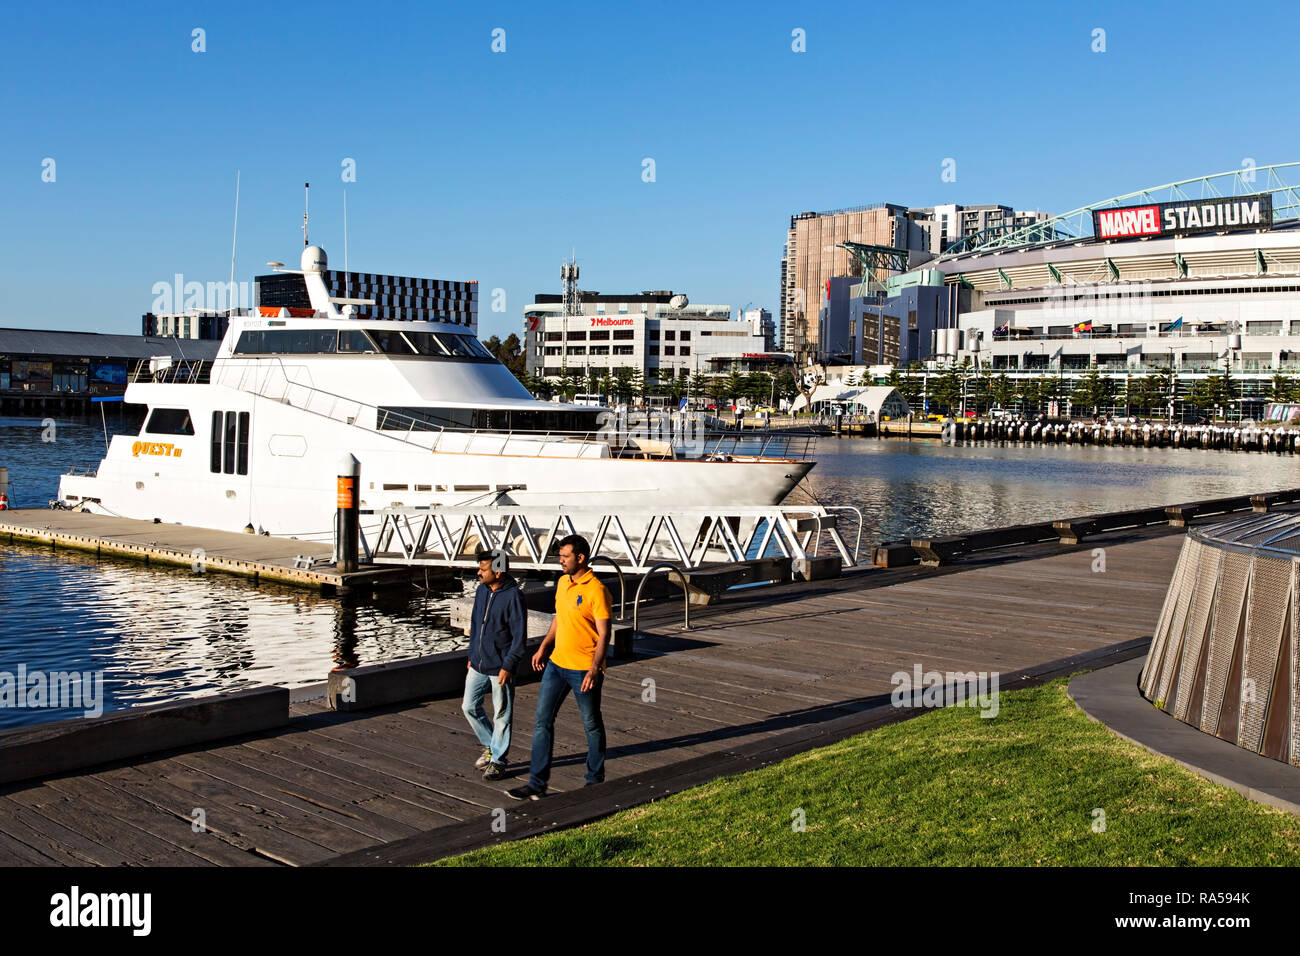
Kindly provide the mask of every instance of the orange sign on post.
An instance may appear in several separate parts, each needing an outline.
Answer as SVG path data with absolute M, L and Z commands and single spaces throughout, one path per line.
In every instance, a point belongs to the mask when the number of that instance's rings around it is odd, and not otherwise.
M 337 507 L 341 509 L 351 509 L 355 507 L 355 478 L 347 476 L 337 476 Z

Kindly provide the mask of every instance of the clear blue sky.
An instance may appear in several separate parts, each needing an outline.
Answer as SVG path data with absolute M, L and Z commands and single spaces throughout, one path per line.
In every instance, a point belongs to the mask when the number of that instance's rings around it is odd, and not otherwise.
M 312 181 L 312 237 L 342 267 L 343 159 L 356 161 L 356 182 L 347 185 L 351 269 L 480 281 L 480 335 L 518 331 L 523 307 L 537 291 L 559 292 L 559 263 L 576 248 L 584 288 L 612 292 L 673 288 L 698 301 L 776 307 L 781 249 L 791 213 L 884 201 L 912 204 L 999 202 L 1060 212 L 1115 194 L 1200 174 L 1300 159 L 1300 131 L 1286 105 L 1296 100 L 1294 7 L 1251 4 L 1225 18 L 1222 4 L 1138 8 L 1128 3 L 856 5 L 644 3 L 632 4 L 9 4 L 0 34 L 0 256 L 0 325 L 136 333 L 159 280 L 223 281 L 228 277 L 236 169 L 242 174 L 237 279 L 249 280 L 269 260 L 295 261 L 301 246 L 302 182 Z M 505 289 L 507 312 L 490 312 L 490 291 Z M 941 182 L 941 163 L 956 159 L 956 182 Z M 506 52 L 491 52 L 493 29 L 505 29 Z M 642 182 L 642 159 L 655 160 L 656 182 Z M 194 28 L 205 30 L 206 53 L 192 52 Z M 1106 52 L 1092 52 L 1094 28 L 1105 29 Z M 795 28 L 806 31 L 806 52 L 791 51 Z M 46 157 L 55 160 L 55 182 L 40 178 Z

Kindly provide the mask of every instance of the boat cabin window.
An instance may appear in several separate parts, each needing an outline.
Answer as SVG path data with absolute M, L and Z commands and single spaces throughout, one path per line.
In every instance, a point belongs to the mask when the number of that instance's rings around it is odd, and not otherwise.
M 155 408 L 151 412 L 144 429 L 145 433 L 172 435 L 194 435 L 195 431 L 189 411 L 185 409 Z
M 414 355 L 416 351 L 400 332 L 379 330 L 372 330 L 370 334 L 383 352 L 396 355 Z
M 305 354 L 334 353 L 336 346 L 337 333 L 332 329 L 266 329 L 262 330 L 247 330 L 242 332 L 234 350 L 236 354 Z
M 606 410 L 598 408 L 568 409 L 490 409 L 431 407 L 380 407 L 377 416 L 378 429 L 404 431 L 411 430 L 468 429 L 525 432 L 595 432 L 600 428 L 599 416 Z
M 217 473 L 248 475 L 249 450 L 250 412 L 214 411 L 212 415 L 212 424 L 210 438 L 210 472 Z
M 337 351 L 341 353 L 375 353 L 377 348 L 363 330 L 341 330 L 338 334 Z
M 234 348 L 234 354 L 316 354 L 381 352 L 388 355 L 410 356 L 417 355 L 442 359 L 459 359 L 496 361 L 492 353 L 473 336 L 442 332 L 346 329 L 251 329 L 242 332 Z

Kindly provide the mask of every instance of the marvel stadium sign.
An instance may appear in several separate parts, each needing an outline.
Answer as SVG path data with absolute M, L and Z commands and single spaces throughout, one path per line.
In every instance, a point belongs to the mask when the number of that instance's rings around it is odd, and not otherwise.
M 1094 236 L 1099 240 L 1122 239 L 1149 236 L 1174 236 L 1227 231 L 1254 230 L 1271 227 L 1272 221 L 1271 193 L 1196 201 L 1180 201 L 1093 211 Z

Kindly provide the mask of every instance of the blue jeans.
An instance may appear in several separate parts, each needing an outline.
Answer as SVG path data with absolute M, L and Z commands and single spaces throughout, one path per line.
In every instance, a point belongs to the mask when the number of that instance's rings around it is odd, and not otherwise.
M 512 676 L 504 685 L 499 683 L 496 674 L 490 675 L 482 674 L 471 667 L 467 672 L 462 710 L 481 744 L 491 751 L 491 761 L 505 764 L 511 741 L 511 725 L 514 696 L 514 680 Z M 487 721 L 483 706 L 483 699 L 490 687 L 494 708 L 494 717 L 491 724 Z
M 532 748 L 529 785 L 542 792 L 547 789 L 553 756 L 553 731 L 556 714 L 567 695 L 572 691 L 579 707 L 587 739 L 586 782 L 593 783 L 603 782 L 606 747 L 606 734 L 600 709 L 601 689 L 604 674 L 598 675 L 592 689 L 584 693 L 580 688 L 588 671 L 561 668 L 548 660 L 542 676 L 536 710 Z

